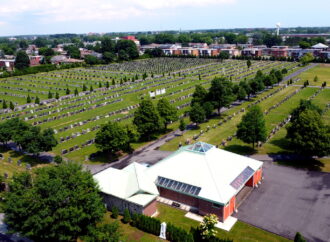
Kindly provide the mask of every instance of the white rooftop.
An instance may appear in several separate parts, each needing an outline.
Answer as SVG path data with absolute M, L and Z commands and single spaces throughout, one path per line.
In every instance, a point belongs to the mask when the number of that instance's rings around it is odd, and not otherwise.
M 117 169 L 111 167 L 100 172 L 94 175 L 94 179 L 98 182 L 100 189 L 103 193 L 115 196 L 116 197 L 124 199 L 143 206 L 147 204 L 151 201 L 156 198 L 159 193 L 156 186 L 153 181 L 148 179 L 144 174 L 146 167 L 137 163 L 133 163 L 121 170 Z
M 185 146 L 170 156 L 146 170 L 146 172 L 152 180 L 157 180 L 158 176 L 182 183 L 188 184 L 198 188 L 196 192 L 191 188 L 190 194 L 212 202 L 224 204 L 228 203 L 231 198 L 243 187 L 248 179 L 262 166 L 262 162 L 217 148 L 215 146 L 201 142 L 191 145 Z M 169 188 L 175 190 L 180 190 L 179 184 L 173 183 Z M 168 189 L 170 184 L 164 184 Z
M 319 43 L 313 46 L 312 47 L 312 48 L 317 49 L 324 49 L 328 48 L 328 46 L 322 43 Z
M 98 182 L 102 192 L 140 204 L 147 204 L 159 194 L 156 185 L 182 193 L 197 197 L 212 202 L 222 204 L 227 204 L 232 197 L 238 193 L 245 184 L 262 165 L 262 162 L 217 148 L 215 146 L 201 142 L 182 147 L 173 154 L 154 165 L 148 168 L 137 163 L 133 163 L 122 170 L 118 170 L 113 168 L 109 168 L 94 175 L 94 179 Z

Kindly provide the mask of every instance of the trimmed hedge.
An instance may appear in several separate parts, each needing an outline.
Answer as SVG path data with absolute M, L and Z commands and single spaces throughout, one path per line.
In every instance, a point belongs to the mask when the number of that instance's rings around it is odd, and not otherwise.
M 160 232 L 161 224 L 160 220 L 147 216 L 140 214 L 134 214 L 132 218 L 132 225 L 145 232 L 153 234 L 158 236 Z
M 167 226 L 166 238 L 171 241 L 174 242 L 194 242 L 194 238 L 192 234 L 188 232 L 187 232 L 183 229 L 175 226 L 170 223 L 168 223 Z
M 199 230 L 196 228 L 191 228 L 191 231 L 189 232 L 181 228 L 177 227 L 168 222 L 166 232 L 166 238 L 173 242 L 191 242 L 206 241 L 201 238 Z M 132 217 L 132 221 L 131 225 L 145 232 L 153 234 L 159 237 L 161 226 L 161 221 L 158 219 L 143 215 L 144 214 L 134 214 Z M 226 239 L 222 239 L 214 237 L 207 241 L 210 242 L 232 242 L 233 240 Z

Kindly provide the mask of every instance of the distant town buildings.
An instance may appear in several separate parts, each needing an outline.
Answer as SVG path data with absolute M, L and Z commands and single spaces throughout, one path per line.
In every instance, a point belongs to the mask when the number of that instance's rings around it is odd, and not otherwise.
M 230 57 L 246 56 L 246 57 L 287 58 L 289 57 L 294 59 L 298 59 L 307 53 L 311 53 L 317 58 L 329 58 L 330 51 L 329 46 L 319 43 L 313 46 L 309 49 L 303 49 L 299 47 L 279 46 L 273 46 L 269 48 L 263 45 L 258 45 L 254 46 L 251 44 L 215 44 L 207 45 L 207 43 L 188 43 L 188 47 L 183 47 L 180 43 L 172 44 L 157 44 L 153 43 L 148 45 L 142 45 L 139 50 L 143 53 L 149 49 L 153 49 L 157 48 L 162 50 L 165 55 L 186 55 L 206 57 L 209 56 L 218 56 L 222 52 L 228 53 Z

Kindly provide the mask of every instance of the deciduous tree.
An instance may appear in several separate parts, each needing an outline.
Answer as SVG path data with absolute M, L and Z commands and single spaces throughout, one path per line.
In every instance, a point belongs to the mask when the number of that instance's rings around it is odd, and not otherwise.
M 210 89 L 209 88 L 208 98 L 213 104 L 216 109 L 218 110 L 218 114 L 220 115 L 220 109 L 223 107 L 228 107 L 234 100 L 234 96 L 232 90 L 232 83 L 224 78 L 214 78 L 212 81 Z
M 97 132 L 95 140 L 96 147 L 105 152 L 110 152 L 108 153 L 114 154 L 120 150 L 125 151 L 129 151 L 130 149 L 130 137 L 128 136 L 127 129 L 120 124 L 116 122 L 108 122 L 107 124 L 103 125 L 99 131 Z
M 241 121 L 237 127 L 238 128 L 237 133 L 237 138 L 245 142 L 250 144 L 252 143 L 254 149 L 255 143 L 256 143 L 260 141 L 262 142 L 266 141 L 266 135 L 267 137 L 266 130 L 265 121 L 263 115 L 263 114 L 259 106 L 254 106 L 249 109 L 247 113 L 243 116 Z
M 190 120 L 193 122 L 198 124 L 204 122 L 206 117 L 205 112 L 203 108 L 199 103 L 194 103 L 196 104 L 193 104 L 189 112 Z
M 141 137 L 146 139 L 149 140 L 149 139 L 154 137 L 156 133 L 160 131 L 163 127 L 159 114 L 151 101 L 152 100 L 143 100 L 140 104 L 138 110 L 134 113 L 134 117 L 133 122 L 136 126 L 139 133 L 140 133 Z
M 105 209 L 96 184 L 92 176 L 89 172 L 83 171 L 81 166 L 74 163 L 64 163 L 57 166 L 50 166 L 38 169 L 32 174 L 24 172 L 14 176 L 12 181 L 9 185 L 10 191 L 5 194 L 4 213 L 5 211 L 5 221 L 9 228 L 9 232 L 16 232 L 35 241 L 76 241 L 78 237 L 86 235 L 91 227 L 96 225 L 103 217 Z
M 306 108 L 306 109 L 302 111 L 292 115 L 292 118 L 287 128 L 287 136 L 293 149 L 298 153 L 308 156 L 317 156 L 322 157 L 330 154 L 330 126 L 323 123 L 321 116 L 317 111 L 310 108 Z
M 163 98 L 159 100 L 157 104 L 157 110 L 164 123 L 165 130 L 167 129 L 167 125 L 172 122 L 176 121 L 178 118 L 177 109 L 173 106 L 170 103 L 167 99 Z

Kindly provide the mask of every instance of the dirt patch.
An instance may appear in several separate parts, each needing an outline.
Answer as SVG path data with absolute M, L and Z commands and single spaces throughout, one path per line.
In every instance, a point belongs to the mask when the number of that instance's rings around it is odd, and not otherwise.
M 320 67 L 330 67 L 330 64 L 322 63 L 324 64 L 319 64 Z

